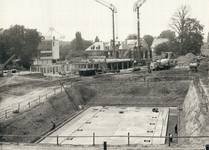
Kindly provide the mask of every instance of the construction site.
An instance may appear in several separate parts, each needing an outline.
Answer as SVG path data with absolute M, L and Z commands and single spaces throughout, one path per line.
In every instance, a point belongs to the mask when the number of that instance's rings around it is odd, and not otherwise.
M 88 77 L 77 76 L 69 78 L 64 77 L 51 79 L 43 76 L 37 73 L 16 74 L 10 77 L 3 77 L 0 79 L 1 83 L 1 106 L 0 118 L 1 124 L 1 139 L 3 149 L 102 149 L 104 140 L 107 144 L 109 149 L 193 149 L 195 150 L 204 149 L 204 145 L 208 144 L 208 135 L 209 131 L 208 126 L 208 85 L 207 60 L 202 60 L 197 73 L 183 67 L 178 67 L 168 70 L 154 71 L 148 74 L 147 70 L 128 73 L 102 74 Z M 172 133 L 172 142 L 168 139 Z
M 130 35 L 123 41 L 118 40 L 115 27 L 117 9 L 116 6 L 103 0 L 95 0 L 94 3 L 111 11 L 112 35 L 111 41 L 107 42 L 96 40 L 84 48 L 80 51 L 76 50 L 76 54 L 69 58 L 61 59 L 61 41 L 52 34 L 57 31 L 52 26 L 49 30 L 50 38 L 40 37 L 40 41 L 37 45 L 37 54 L 30 60 L 28 69 L 14 66 L 19 62 L 27 63 L 21 60 L 27 56 L 21 57 L 16 53 L 12 53 L 0 61 L 0 150 L 7 150 L 111 150 L 209 150 L 209 68 L 208 64 L 209 60 L 209 35 L 205 44 L 202 36 L 201 43 L 196 47 L 190 43 L 193 46 L 181 44 L 187 40 L 176 37 L 175 32 L 165 31 L 174 35 L 175 40 L 163 37 L 153 37 L 151 44 L 141 37 L 140 18 L 141 8 L 147 0 L 137 0 L 134 4 L 134 11 L 136 18 L 137 34 Z M 71 41 L 71 47 L 78 47 L 84 43 L 80 32 L 76 32 L 76 38 Z M 184 28 L 192 28 L 192 23 L 195 19 L 188 18 L 190 24 Z M 32 39 L 36 36 L 28 38 L 33 46 Z M 80 35 L 80 43 L 75 42 Z M 199 45 L 199 54 L 195 51 Z M 26 45 L 23 49 L 30 49 Z M 192 36 L 190 31 L 187 37 Z M 178 51 L 171 49 L 176 47 Z M 15 49 L 13 44 L 11 50 Z

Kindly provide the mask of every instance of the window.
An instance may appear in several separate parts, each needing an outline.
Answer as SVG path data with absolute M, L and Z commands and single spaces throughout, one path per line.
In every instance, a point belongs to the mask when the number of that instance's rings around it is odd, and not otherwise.
M 94 50 L 95 48 L 94 44 L 91 48 L 91 50 Z
M 41 52 L 40 57 L 52 57 L 52 53 L 42 53 Z
M 100 50 L 100 45 L 99 45 L 95 48 L 98 50 Z

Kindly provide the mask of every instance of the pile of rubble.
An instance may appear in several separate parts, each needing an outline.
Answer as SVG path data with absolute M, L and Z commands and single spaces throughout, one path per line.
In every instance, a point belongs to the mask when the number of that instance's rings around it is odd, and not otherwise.
M 177 59 L 177 62 L 178 64 L 189 65 L 192 61 L 195 57 L 196 59 L 196 57 L 197 56 L 192 53 L 187 53 L 187 54 L 183 56 L 179 56 Z

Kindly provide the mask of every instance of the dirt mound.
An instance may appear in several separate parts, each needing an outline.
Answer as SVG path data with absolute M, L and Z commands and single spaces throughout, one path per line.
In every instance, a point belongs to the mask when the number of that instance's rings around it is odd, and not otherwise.
M 189 65 L 192 61 L 195 57 L 196 59 L 196 55 L 195 55 L 192 53 L 187 53 L 187 54 L 183 56 L 179 56 L 177 59 L 177 63 L 180 64 Z

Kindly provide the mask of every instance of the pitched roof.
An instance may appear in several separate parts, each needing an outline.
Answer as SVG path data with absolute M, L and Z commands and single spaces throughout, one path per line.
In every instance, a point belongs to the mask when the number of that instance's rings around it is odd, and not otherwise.
M 86 51 L 104 51 L 109 50 L 109 44 L 101 41 L 100 42 L 96 42 L 94 43 L 85 50 Z

